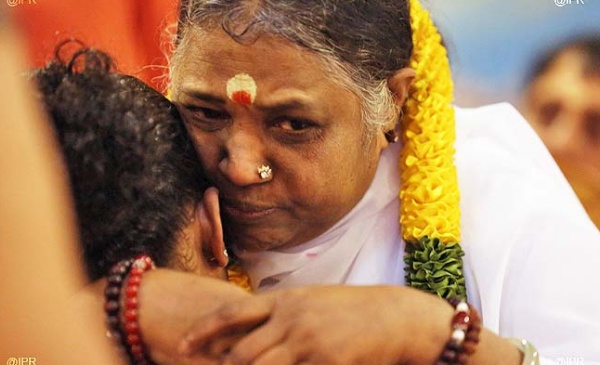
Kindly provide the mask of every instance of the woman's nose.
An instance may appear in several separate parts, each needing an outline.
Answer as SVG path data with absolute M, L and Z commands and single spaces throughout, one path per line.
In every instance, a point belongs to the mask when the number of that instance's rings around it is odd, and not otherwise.
M 220 172 L 232 183 L 238 186 L 246 186 L 265 182 L 270 180 L 270 176 L 266 178 L 261 174 L 259 169 L 263 166 L 268 166 L 268 162 L 264 158 L 266 147 L 262 137 L 257 133 L 247 130 L 239 129 L 229 135 L 224 147 L 223 156 L 218 165 Z

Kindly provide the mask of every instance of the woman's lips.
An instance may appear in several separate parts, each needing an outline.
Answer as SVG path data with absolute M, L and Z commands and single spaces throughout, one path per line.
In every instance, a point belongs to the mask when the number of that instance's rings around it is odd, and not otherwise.
M 277 208 L 266 206 L 259 206 L 251 204 L 247 204 L 239 202 L 231 201 L 222 201 L 222 208 L 229 217 L 238 222 L 245 223 L 250 223 L 261 220 L 273 214 L 277 209 Z

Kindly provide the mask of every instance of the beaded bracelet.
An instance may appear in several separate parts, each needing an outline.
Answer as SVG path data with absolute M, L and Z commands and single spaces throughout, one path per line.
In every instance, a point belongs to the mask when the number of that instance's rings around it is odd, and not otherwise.
M 121 295 L 121 289 L 127 275 L 133 263 L 132 259 L 124 260 L 116 264 L 111 268 L 107 277 L 107 285 L 104 292 L 105 296 L 105 305 L 104 307 L 107 318 L 108 334 L 116 343 L 120 345 L 121 355 L 128 357 L 128 355 L 124 350 L 127 348 L 125 340 L 125 336 L 121 328 L 120 323 L 121 307 L 120 309 Z
M 131 364 L 146 365 L 153 363 L 146 357 L 138 322 L 138 300 L 137 296 L 143 273 L 147 271 L 155 268 L 154 261 L 147 255 L 140 255 L 134 259 L 124 260 L 114 265 L 111 269 L 107 278 L 108 283 L 105 292 L 105 311 L 107 315 L 107 322 L 109 329 L 109 337 L 111 337 L 119 344 L 121 349 L 129 359 Z M 125 294 L 125 310 L 121 312 L 121 302 L 123 299 L 123 291 Z
M 455 312 L 451 322 L 452 330 L 452 334 L 450 339 L 446 344 L 442 353 L 436 363 L 436 365 L 467 365 L 469 356 L 473 354 L 479 341 L 479 334 L 481 330 L 481 319 L 476 309 L 462 300 L 455 298 L 448 300 L 455 308 Z
M 125 287 L 125 310 L 122 319 L 124 319 L 123 328 L 126 336 L 125 339 L 128 351 L 132 356 L 134 364 L 143 365 L 151 364 L 151 362 L 146 356 L 139 327 L 138 316 L 138 297 L 139 287 L 141 283 L 142 276 L 146 271 L 154 269 L 155 265 L 152 259 L 147 255 L 140 255 L 133 260 L 127 281 Z

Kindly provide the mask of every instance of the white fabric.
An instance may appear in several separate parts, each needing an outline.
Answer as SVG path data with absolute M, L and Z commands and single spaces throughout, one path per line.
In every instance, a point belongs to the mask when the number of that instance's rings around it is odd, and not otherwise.
M 462 246 L 465 251 L 464 266 L 469 299 L 481 312 L 485 327 L 505 337 L 526 338 L 536 345 L 542 357 L 542 364 L 600 364 L 600 234 L 588 217 L 564 177 L 539 139 L 523 118 L 507 103 L 475 109 L 456 109 L 457 123 L 456 162 L 461 193 L 462 227 Z M 397 198 L 399 179 L 396 169 L 397 146 L 392 146 L 383 153 L 374 182 L 359 204 L 341 221 L 317 239 L 288 251 L 255 253 L 240 253 L 249 271 L 251 281 L 262 290 L 313 284 L 342 283 L 354 285 L 383 284 L 404 285 L 403 256 L 404 246 L 399 236 Z
M 401 240 L 397 218 L 399 206 L 398 197 L 399 178 L 397 168 L 398 145 L 393 145 L 382 153 L 374 180 L 362 199 L 348 214 L 322 235 L 306 243 L 286 250 L 254 252 L 236 251 L 236 255 L 243 261 L 254 290 L 267 290 L 293 287 L 301 285 L 320 284 L 364 284 L 376 282 L 402 284 L 397 280 L 403 276 L 403 260 L 390 262 L 384 267 L 370 264 L 382 260 L 388 261 L 390 257 L 401 257 L 403 249 L 400 244 Z

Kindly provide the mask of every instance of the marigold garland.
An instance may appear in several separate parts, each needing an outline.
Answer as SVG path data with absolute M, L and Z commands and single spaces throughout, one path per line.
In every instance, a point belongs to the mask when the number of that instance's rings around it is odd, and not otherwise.
M 455 296 L 466 297 L 461 258 L 464 254 L 458 243 L 460 239 L 460 223 L 459 192 L 456 169 L 454 164 L 455 118 L 452 104 L 453 90 L 449 61 L 440 35 L 427 12 L 417 0 L 409 0 L 414 49 L 410 65 L 417 73 L 404 109 L 402 141 L 403 145 L 399 161 L 401 180 L 400 195 L 400 222 L 403 238 L 407 244 L 405 258 L 406 285 L 434 293 L 445 298 Z
M 227 270 L 227 277 L 229 282 L 238 286 L 244 289 L 249 292 L 251 292 L 251 287 L 249 277 L 245 272 L 243 268 L 238 261 L 234 261 L 228 265 Z

